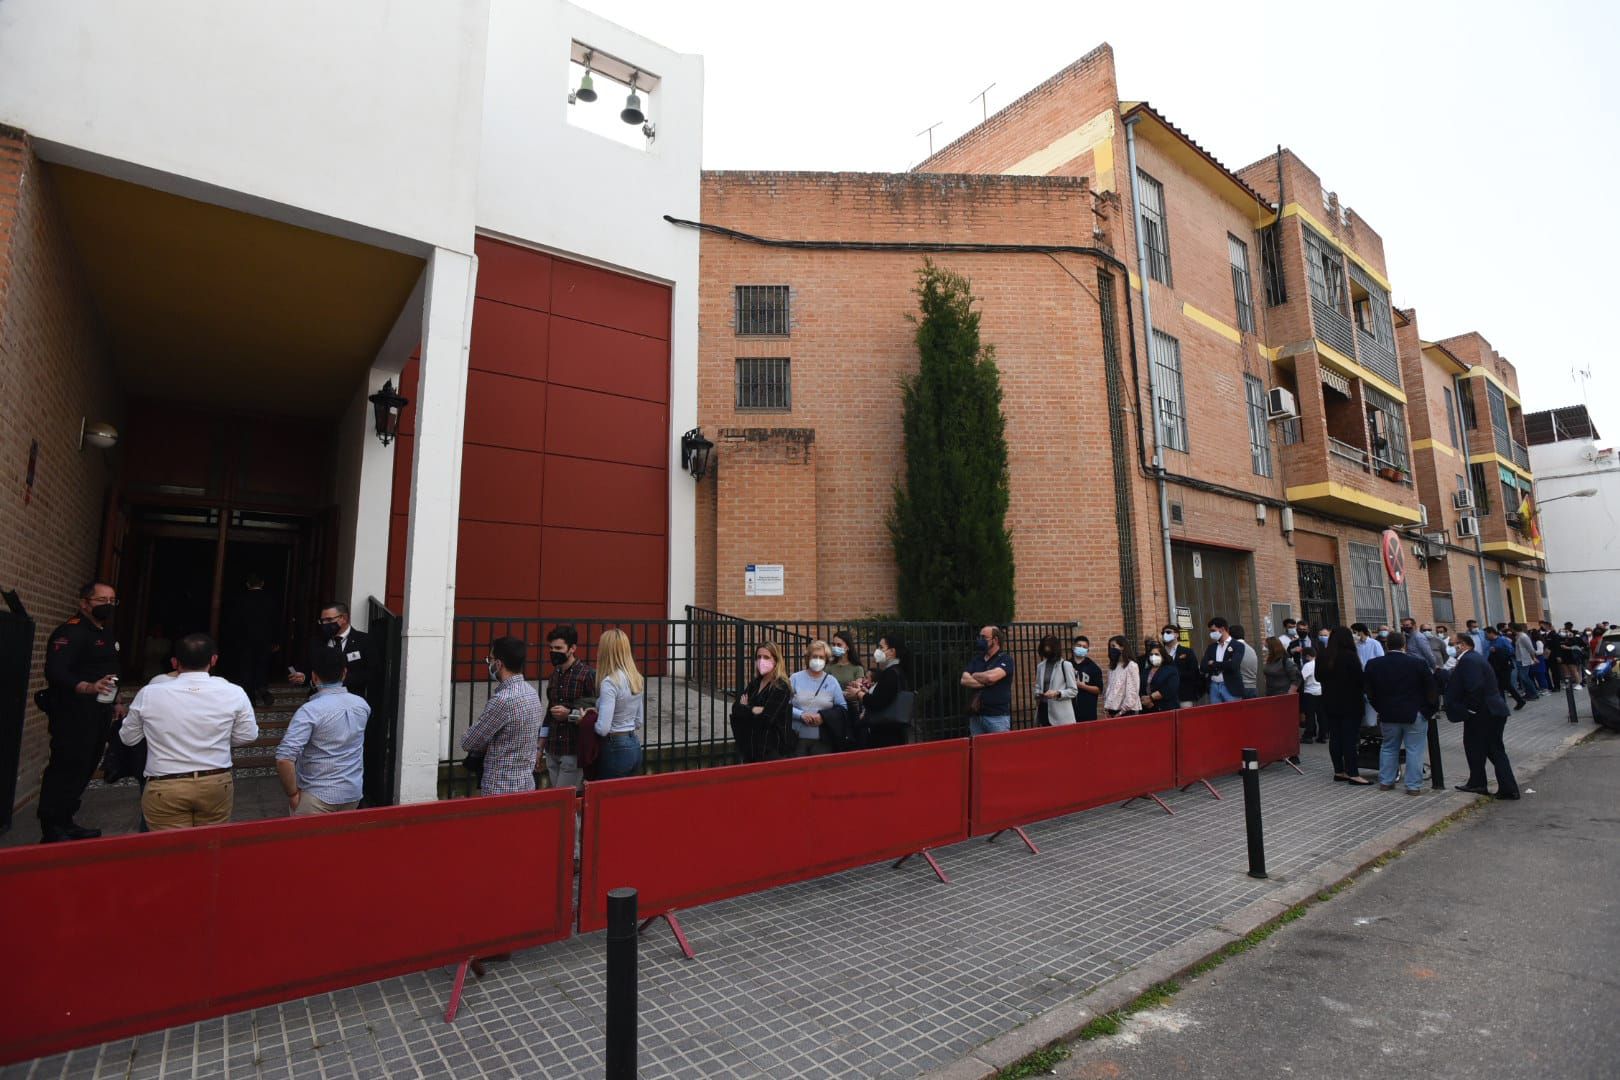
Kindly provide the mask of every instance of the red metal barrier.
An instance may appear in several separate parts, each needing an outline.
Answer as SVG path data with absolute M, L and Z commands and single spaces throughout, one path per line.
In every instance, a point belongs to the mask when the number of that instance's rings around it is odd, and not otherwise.
M 606 891 L 623 885 L 638 889 L 641 916 L 650 917 L 967 839 L 969 767 L 969 741 L 960 739 L 876 750 L 598 782 L 586 785 L 579 930 L 585 932 L 606 927 Z
M 574 792 L 561 790 L 146 834 L 0 852 L 0 914 L 9 991 L 0 1014 L 0 1064 L 455 962 L 561 939 L 571 932 Z
M 1286 694 L 1179 710 L 1176 715 L 1176 787 L 1184 787 L 1210 778 L 1235 774 L 1241 770 L 1243 747 L 1257 748 L 1263 765 L 1293 756 L 1299 753 L 1299 701 L 1296 695 Z
M 1130 798 L 1174 787 L 1174 713 L 1164 712 L 982 736 L 974 738 L 971 835 L 980 836 Z

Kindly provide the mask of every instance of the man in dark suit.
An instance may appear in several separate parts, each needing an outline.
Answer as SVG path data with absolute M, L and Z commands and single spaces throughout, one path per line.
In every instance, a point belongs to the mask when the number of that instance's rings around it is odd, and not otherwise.
M 333 601 L 321 609 L 317 624 L 319 633 L 311 646 L 311 651 L 322 649 L 337 649 L 343 654 L 347 670 L 343 683 L 348 692 L 364 699 L 370 674 L 370 644 L 366 634 L 351 627 L 348 604 Z M 289 671 L 289 683 L 300 686 L 310 683 L 309 674 L 311 665 L 306 665 L 305 669 Z
M 1211 705 L 1244 699 L 1244 685 L 1241 672 L 1245 645 L 1240 641 L 1235 639 L 1225 617 L 1216 617 L 1209 620 L 1208 627 L 1211 644 L 1206 648 L 1202 670 L 1208 690 Z
M 1405 788 L 1408 795 L 1421 795 L 1424 756 L 1427 746 L 1427 726 L 1438 706 L 1438 687 L 1434 676 L 1427 663 L 1405 651 L 1406 639 L 1400 631 L 1391 631 L 1383 642 L 1385 653 L 1368 661 L 1364 674 L 1367 699 L 1378 715 L 1382 737 L 1380 757 L 1380 790 L 1393 790 L 1399 773 L 1399 758 L 1403 745 L 1406 753 Z
M 1497 780 L 1497 799 L 1519 800 L 1519 789 L 1505 750 L 1503 734 L 1510 711 L 1502 694 L 1498 677 L 1485 658 L 1479 654 L 1470 635 L 1458 634 L 1453 641 L 1458 653 L 1457 662 L 1446 685 L 1445 702 L 1448 719 L 1464 723 L 1463 738 L 1464 750 L 1469 766 L 1469 779 L 1456 789 L 1477 794 L 1490 794 L 1486 785 L 1485 764 L 1488 759 L 1494 768 Z

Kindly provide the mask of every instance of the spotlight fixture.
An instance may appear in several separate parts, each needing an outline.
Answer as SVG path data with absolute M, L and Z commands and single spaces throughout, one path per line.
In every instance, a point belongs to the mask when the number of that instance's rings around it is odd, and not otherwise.
M 568 99 L 570 104 L 580 101 L 590 103 L 597 100 L 598 95 L 594 87 L 591 70 L 592 59 L 594 55 L 594 51 L 587 51 L 584 60 L 585 71 L 578 89 L 569 94 Z
M 625 106 L 620 115 L 624 122 L 631 125 L 642 125 L 646 119 L 641 107 L 641 100 L 636 91 L 636 84 L 640 72 L 633 72 L 629 82 L 630 90 Z
M 98 449 L 111 449 L 119 442 L 119 433 L 113 425 L 103 422 L 91 422 L 82 417 L 78 443 L 80 451 L 88 446 Z

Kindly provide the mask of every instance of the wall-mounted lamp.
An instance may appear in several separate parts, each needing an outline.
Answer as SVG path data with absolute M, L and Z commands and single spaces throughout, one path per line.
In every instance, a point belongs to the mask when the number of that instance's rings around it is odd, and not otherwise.
M 714 444 L 703 435 L 701 428 L 693 428 L 681 436 L 681 461 L 683 470 L 688 471 L 696 481 L 701 481 L 708 471 Z
M 114 426 L 103 422 L 89 423 L 86 418 L 81 418 L 81 426 L 78 443 L 78 449 L 83 450 L 87 445 L 94 448 L 106 450 L 116 446 L 120 434 Z
M 386 381 L 382 389 L 368 397 L 374 408 L 376 435 L 384 446 L 390 445 L 397 435 L 402 411 L 409 403 L 409 399 L 397 393 L 391 379 Z

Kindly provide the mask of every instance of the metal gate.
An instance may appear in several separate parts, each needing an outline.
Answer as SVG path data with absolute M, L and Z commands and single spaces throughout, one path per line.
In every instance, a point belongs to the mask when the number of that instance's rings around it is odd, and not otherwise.
M 11 826 L 27 702 L 36 626 L 15 591 L 7 591 L 2 594 L 8 611 L 0 611 L 0 833 Z
M 374 644 L 373 671 L 367 689 L 367 699 L 372 711 L 366 727 L 363 754 L 363 798 L 365 807 L 391 805 L 397 802 L 396 786 L 402 641 L 402 620 L 374 598 L 369 598 L 367 635 Z
M 1482 625 L 1492 625 L 1506 619 L 1505 595 L 1502 576 L 1500 572 L 1487 569 L 1484 573 L 1485 585 L 1485 615 L 1482 620 Z
M 1297 564 L 1302 619 L 1314 628 L 1341 626 L 1340 596 L 1337 578 L 1337 568 L 1331 564 L 1299 560 Z
M 1249 553 L 1175 543 L 1172 550 L 1177 603 L 1191 609 L 1195 640 L 1200 629 L 1212 618 L 1220 615 L 1232 623 L 1245 624 L 1250 641 L 1257 641 L 1261 632 L 1253 584 L 1252 557 Z

